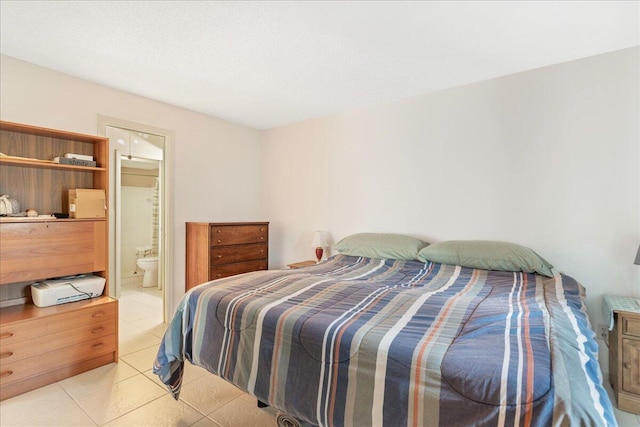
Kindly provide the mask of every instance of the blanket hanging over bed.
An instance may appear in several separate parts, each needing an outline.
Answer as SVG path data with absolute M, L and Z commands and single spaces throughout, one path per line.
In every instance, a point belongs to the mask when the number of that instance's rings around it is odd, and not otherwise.
M 182 300 L 160 346 L 153 370 L 178 398 L 185 359 L 229 381 L 256 398 L 311 424 L 329 426 L 616 426 L 609 396 L 602 386 L 595 339 L 586 314 L 583 288 L 573 279 L 562 274 L 551 278 L 535 274 L 491 271 L 433 263 L 376 259 L 337 255 L 325 262 L 305 269 L 255 272 L 214 281 L 191 289 Z

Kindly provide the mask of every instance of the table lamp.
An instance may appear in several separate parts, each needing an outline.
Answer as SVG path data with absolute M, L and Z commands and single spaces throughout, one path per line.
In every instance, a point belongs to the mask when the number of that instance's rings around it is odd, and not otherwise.
M 311 245 L 311 247 L 315 247 L 315 253 L 318 264 L 321 260 L 323 255 L 325 245 L 328 246 L 327 240 L 324 231 L 315 231 Z

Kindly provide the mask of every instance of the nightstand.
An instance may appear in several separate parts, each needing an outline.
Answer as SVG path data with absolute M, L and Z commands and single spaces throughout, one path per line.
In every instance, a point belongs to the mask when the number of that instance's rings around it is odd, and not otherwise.
M 613 322 L 613 328 L 609 334 L 609 380 L 613 389 L 618 409 L 634 413 L 640 413 L 640 306 L 635 298 L 612 296 L 604 296 L 603 309 L 604 313 L 609 322 Z
M 313 260 L 306 260 L 304 261 L 298 262 L 296 263 L 288 264 L 289 269 L 297 269 L 314 265 L 318 264 Z

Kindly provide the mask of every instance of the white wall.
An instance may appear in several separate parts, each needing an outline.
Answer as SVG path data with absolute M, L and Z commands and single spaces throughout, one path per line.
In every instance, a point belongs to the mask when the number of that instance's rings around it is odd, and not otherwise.
M 277 128 L 265 132 L 263 196 L 267 217 L 272 218 L 271 263 L 275 266 L 314 257 L 310 245 L 313 229 L 327 230 L 336 241 L 350 233 L 368 231 L 406 233 L 431 241 L 458 239 L 488 239 L 510 241 L 531 247 L 562 271 L 578 279 L 586 288 L 589 313 L 594 325 L 601 322 L 600 304 L 603 293 L 640 296 L 640 267 L 632 265 L 640 239 L 639 97 L 639 48 L 634 48 L 504 77 L 348 113 Z
M 89 82 L 5 56 L 0 56 L 0 118 L 4 120 L 90 134 L 98 134 L 98 114 L 176 132 L 171 155 L 172 160 L 174 270 L 168 284 L 172 288 L 173 300 L 168 302 L 171 312 L 184 292 L 185 258 L 185 221 L 227 221 L 262 220 L 260 202 L 261 148 L 259 131 L 173 106 Z

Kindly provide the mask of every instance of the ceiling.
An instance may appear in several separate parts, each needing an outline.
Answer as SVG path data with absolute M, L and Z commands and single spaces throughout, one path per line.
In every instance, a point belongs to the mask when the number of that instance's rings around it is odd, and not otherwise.
M 264 129 L 409 97 L 535 68 L 639 45 L 640 10 L 638 1 L 468 1 L 387 1 L 306 1 L 260 2 L 242 1 L 0 1 L 0 53 L 117 89 L 256 128 Z

